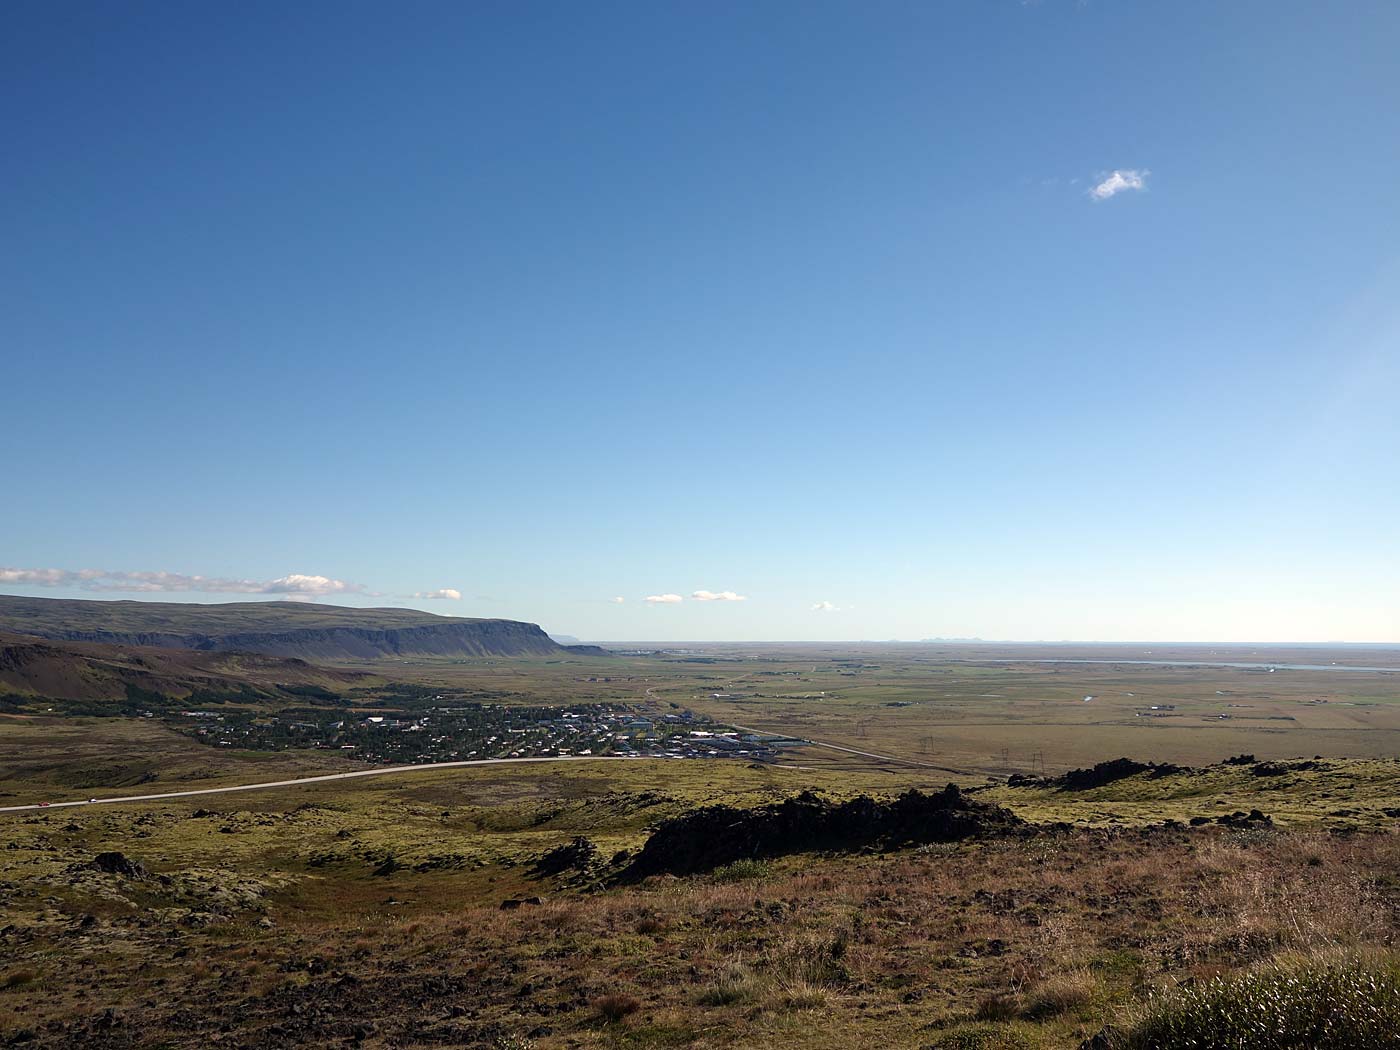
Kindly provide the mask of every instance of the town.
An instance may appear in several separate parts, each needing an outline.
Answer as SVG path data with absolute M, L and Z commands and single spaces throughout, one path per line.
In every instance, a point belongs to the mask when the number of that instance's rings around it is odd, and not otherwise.
M 685 709 L 662 715 L 640 712 L 626 704 L 593 704 L 568 707 L 518 707 L 489 704 L 456 704 L 449 701 L 419 713 L 383 710 L 337 710 L 296 709 L 271 715 L 242 711 L 185 710 L 172 720 L 176 727 L 211 746 L 270 751 L 305 749 L 337 750 L 362 762 L 405 764 L 500 758 L 530 758 L 607 756 L 666 758 L 737 758 L 771 762 L 782 748 L 802 744 L 794 738 L 736 730 Z

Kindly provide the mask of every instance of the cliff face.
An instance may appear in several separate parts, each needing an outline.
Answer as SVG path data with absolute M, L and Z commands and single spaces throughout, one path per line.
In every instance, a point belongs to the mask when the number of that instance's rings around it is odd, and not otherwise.
M 173 647 L 203 651 L 242 651 L 305 659 L 375 659 L 384 657 L 434 655 L 457 656 L 504 656 L 557 654 L 563 651 L 536 625 L 513 621 L 485 621 L 401 628 L 339 627 L 240 632 L 219 635 L 156 633 L 71 632 L 62 636 L 67 639 L 125 645 Z
M 372 659 L 403 656 L 509 656 L 558 655 L 567 652 L 534 624 L 510 620 L 444 618 L 411 610 L 356 609 L 277 602 L 218 605 L 184 605 L 132 602 L 94 602 L 0 597 L 0 628 L 51 639 L 128 646 L 151 646 L 211 652 L 241 651 L 313 660 Z

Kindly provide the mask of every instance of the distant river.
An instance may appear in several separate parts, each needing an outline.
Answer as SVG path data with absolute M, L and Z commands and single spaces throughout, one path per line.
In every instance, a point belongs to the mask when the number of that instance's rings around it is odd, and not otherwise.
M 1220 667 L 1259 670 L 1292 670 L 1334 672 L 1356 672 L 1400 674 L 1400 667 L 1379 667 L 1352 665 L 1231 662 L 1224 661 L 1183 660 L 1102 659 L 1036 658 L 987 658 L 989 659 L 955 661 L 970 663 L 1001 663 L 1117 665 L 1142 665 L 1196 667 Z

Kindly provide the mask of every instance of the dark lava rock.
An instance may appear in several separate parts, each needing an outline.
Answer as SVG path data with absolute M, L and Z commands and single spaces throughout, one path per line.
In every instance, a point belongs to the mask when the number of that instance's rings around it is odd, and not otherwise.
M 836 804 L 808 791 L 779 803 L 745 810 L 723 805 L 705 807 L 661 823 L 620 876 L 621 881 L 636 881 L 653 875 L 698 873 L 736 861 L 806 852 L 836 850 L 851 852 L 870 847 L 888 848 L 1005 834 L 1025 828 L 1024 822 L 1006 809 L 966 798 L 953 784 L 932 795 L 913 790 L 886 801 L 863 796 Z
M 1242 811 L 1237 811 L 1232 814 L 1216 817 L 1216 823 L 1222 826 L 1240 829 L 1252 829 L 1272 827 L 1273 823 L 1272 819 L 1258 809 L 1253 809 L 1247 814 Z
M 1027 788 L 1043 786 L 1046 782 L 1043 778 L 1031 775 L 1019 773 L 1013 773 L 1008 778 L 1006 782 L 1008 787 L 1015 788 Z
M 1185 772 L 1185 768 L 1172 764 L 1142 763 L 1125 757 L 1099 763 L 1088 769 L 1075 769 L 1057 779 L 1062 790 L 1073 791 L 1090 789 L 1102 786 L 1143 773 L 1148 773 L 1154 778 Z
M 501 900 L 500 909 L 501 911 L 516 910 L 526 905 L 540 905 L 544 903 L 544 898 L 537 896 L 525 898 L 513 898 Z
M 1324 769 L 1328 768 L 1326 763 L 1315 761 L 1296 761 L 1294 762 L 1263 762 L 1256 764 L 1252 772 L 1254 776 L 1267 777 L 1284 775 L 1291 772 L 1298 772 Z
M 599 859 L 597 847 L 586 837 L 578 836 L 568 843 L 548 851 L 535 860 L 531 870 L 533 874 L 543 877 L 562 874 L 566 872 L 585 872 L 596 865 Z
M 91 862 L 91 867 L 103 872 L 111 874 L 116 874 L 138 879 L 145 878 L 148 874 L 147 870 L 140 864 L 129 859 L 123 853 L 115 851 L 109 851 L 97 855 Z

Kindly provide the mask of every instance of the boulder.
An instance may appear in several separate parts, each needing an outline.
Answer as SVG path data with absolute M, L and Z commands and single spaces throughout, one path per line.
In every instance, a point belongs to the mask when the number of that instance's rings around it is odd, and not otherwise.
M 110 874 L 115 874 L 138 879 L 145 878 L 149 873 L 140 863 L 133 861 L 120 852 L 116 851 L 107 851 L 99 854 L 90 862 L 90 866 L 100 871 Z

